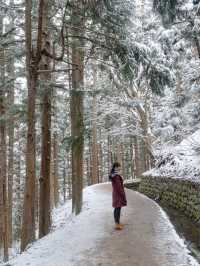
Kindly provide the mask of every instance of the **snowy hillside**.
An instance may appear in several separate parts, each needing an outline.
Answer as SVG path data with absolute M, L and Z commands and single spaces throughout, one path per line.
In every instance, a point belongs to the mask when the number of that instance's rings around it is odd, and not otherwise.
M 200 183 L 200 130 L 197 130 L 196 132 L 185 139 L 179 144 L 175 146 L 170 146 L 164 145 L 161 149 L 157 155 L 158 159 L 155 168 L 147 172 L 143 175 L 161 176 L 170 177 L 176 177 L 193 180 Z

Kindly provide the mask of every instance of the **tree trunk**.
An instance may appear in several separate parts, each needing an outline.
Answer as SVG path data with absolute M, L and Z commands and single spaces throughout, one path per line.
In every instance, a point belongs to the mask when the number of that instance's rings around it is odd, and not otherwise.
M 132 138 L 130 138 L 130 147 L 131 161 L 131 176 L 133 180 L 135 178 L 135 174 L 134 170 L 135 166 L 134 153 L 134 147 Z
M 99 178 L 98 182 L 101 183 L 103 182 L 103 155 L 101 143 L 99 143 L 98 146 L 98 166 L 99 164 L 98 173 Z
M 5 52 L 3 48 L 0 48 L 0 84 L 1 82 L 0 91 L 0 247 L 2 244 L 4 252 L 3 255 L 3 261 L 7 261 L 9 256 L 8 251 L 8 244 L 9 246 L 8 239 L 8 210 L 7 187 L 7 158 L 6 135 L 6 122 L 5 89 L 4 87 L 5 83 Z M 3 17 L 1 17 L 0 20 L 0 35 L 4 34 L 3 33 Z
M 90 156 L 88 153 L 88 156 L 85 161 L 86 161 L 86 170 L 87 182 L 87 186 L 91 185 L 90 184 L 90 165 L 89 161 L 90 163 L 89 156 Z
M 153 161 L 153 155 L 152 148 L 151 139 L 150 135 L 148 131 L 149 131 L 149 120 L 148 122 L 149 111 L 146 103 L 145 109 L 146 110 L 142 112 L 140 109 L 139 112 L 141 120 L 141 127 L 143 131 L 143 136 L 141 141 L 142 161 L 142 170 L 143 172 L 147 170 L 148 170 L 148 160 Z
M 66 159 L 66 176 L 65 174 L 67 188 L 68 196 L 69 199 L 72 199 L 72 175 L 70 162 L 72 161 L 71 155 L 70 151 L 68 154 L 67 152 Z
M 52 146 L 51 149 L 51 156 L 50 171 L 50 206 L 51 210 L 55 207 L 54 200 L 54 175 L 53 170 L 54 172 L 53 167 L 53 148 Z M 51 142 L 53 147 L 53 141 L 53 140 Z
M 39 236 L 40 238 L 44 236 L 49 233 L 51 224 L 51 215 L 50 192 L 50 173 L 51 151 L 51 131 L 50 133 L 51 127 L 51 92 L 50 94 L 49 88 L 45 88 L 43 99 L 42 123 L 42 143 L 41 166 L 40 188 L 39 215 Z
M 26 69 L 27 75 L 28 97 L 27 125 L 28 128 L 27 133 L 26 158 L 26 178 L 25 185 L 24 200 L 21 239 L 21 251 L 24 251 L 27 245 L 35 240 L 35 180 L 36 176 L 35 169 L 35 160 L 36 156 L 35 151 L 35 110 L 36 92 L 36 88 L 38 77 L 38 68 L 40 60 L 41 55 L 42 41 L 42 25 L 44 5 L 44 1 L 42 0 L 39 1 L 38 19 L 37 40 L 37 44 L 36 51 L 37 52 L 33 53 L 32 46 L 32 22 L 31 18 L 32 2 L 31 0 L 26 0 L 25 13 L 25 24 L 26 46 Z
M 35 219 L 36 229 L 39 223 L 39 188 L 40 190 L 39 183 L 39 178 L 40 177 L 36 176 L 35 181 Z
M 198 36 L 196 36 L 194 37 L 194 41 L 196 48 L 197 53 L 196 51 L 197 54 L 199 59 L 200 59 L 200 45 L 199 41 Z
M 72 208 L 73 212 L 77 215 L 81 212 L 82 204 L 83 173 L 83 161 L 84 139 L 83 111 L 83 98 L 84 76 L 84 58 L 83 43 L 80 38 L 74 38 L 72 46 L 72 63 L 73 67 L 72 74 L 72 85 L 70 105 L 71 121 L 71 127 L 72 149 Z M 82 18 L 78 12 L 82 9 L 81 8 L 78 1 L 75 1 L 74 6 L 72 17 L 73 29 L 73 36 L 82 36 L 83 34 L 82 29 L 84 22 Z
M 89 156 L 88 154 L 88 183 L 87 181 L 88 185 L 88 186 L 92 185 L 92 137 L 91 135 L 89 136 L 88 145 L 89 147 L 88 152 Z
M 94 184 L 98 183 L 98 152 L 97 135 L 97 127 L 96 123 L 97 119 L 97 109 L 96 111 L 97 106 L 96 95 L 94 95 L 93 98 L 93 110 L 92 112 L 93 116 L 92 123 L 92 184 Z M 93 74 L 96 75 L 96 74 L 97 73 Z
M 15 230 L 14 240 L 20 241 L 21 225 L 22 207 L 22 195 L 21 190 L 22 192 L 21 185 L 22 173 L 21 169 L 22 163 L 22 158 L 21 154 L 22 146 L 20 142 L 20 140 L 17 145 L 18 151 L 19 149 L 19 154 L 17 155 L 16 162 L 16 169 L 15 184 L 15 192 L 13 196 L 13 198 L 15 205 L 15 216 L 14 220 Z M 21 137 L 18 134 L 19 130 L 16 135 L 17 135 L 17 138 Z
M 23 216 L 22 229 L 21 250 L 24 251 L 27 245 L 35 240 L 35 177 L 35 121 L 35 105 L 36 87 L 35 72 L 28 91 L 28 131 L 27 136 L 26 159 L 26 177 L 24 197 Z
M 12 217 L 13 189 L 13 164 L 14 150 L 13 152 L 14 144 L 14 123 L 15 123 L 13 115 L 12 109 L 14 105 L 14 82 L 13 80 L 10 84 L 8 94 L 8 108 L 9 112 L 8 123 L 8 135 L 9 139 L 8 146 L 8 221 L 9 241 L 9 247 L 12 247 Z M 7 70 L 9 77 L 14 78 L 14 60 L 13 55 L 10 55 L 10 59 L 8 64 L 7 66 Z M 13 28 L 14 25 L 12 16 L 11 18 L 10 16 L 10 28 Z M 10 1 L 10 6 L 13 5 L 13 0 Z M 12 40 L 15 39 L 13 35 Z M 11 52 L 14 52 L 12 48 Z
M 50 72 L 45 72 L 40 75 L 40 80 L 42 84 L 43 89 L 42 94 L 42 123 L 41 121 L 42 129 L 42 141 L 41 164 L 40 189 L 39 214 L 39 236 L 40 238 L 46 235 L 50 232 L 51 222 L 51 199 L 50 194 L 51 170 L 50 172 L 51 164 L 51 113 L 52 89 L 49 84 L 51 80 L 51 76 Z M 42 16 L 43 14 L 42 33 L 43 31 L 42 38 L 42 49 L 44 49 L 51 54 L 50 36 L 48 28 L 49 22 L 49 13 L 50 7 L 47 0 L 43 0 L 43 9 Z M 42 55 L 40 65 L 40 70 L 46 71 L 50 70 L 50 66 L 51 60 L 48 56 Z
M 63 178 L 63 184 L 62 188 L 63 194 L 63 201 L 65 204 L 66 200 L 66 168 L 64 163 L 63 166 L 62 174 Z
M 145 135 L 140 138 L 139 139 L 140 160 L 140 174 L 141 174 L 147 170 L 146 161 L 147 156 L 147 152 L 145 138 L 146 136 Z
M 110 141 L 111 143 L 110 138 L 110 137 L 108 134 L 107 141 L 107 155 L 108 169 L 108 174 L 109 176 L 109 172 L 112 166 L 112 155 Z
M 14 146 L 14 121 L 13 116 L 11 111 L 10 111 L 8 123 L 8 135 L 9 139 L 8 146 L 9 150 L 8 148 L 8 217 L 9 237 L 9 245 L 11 248 L 12 244 L 12 212 L 13 192 L 13 158 L 14 154 L 13 150 Z M 14 83 L 10 88 L 8 95 L 8 103 L 11 108 L 13 107 L 14 103 Z M 13 69 L 9 69 L 11 70 L 10 73 L 14 74 L 14 70 Z
M 53 138 L 53 180 L 54 186 L 53 190 L 54 194 L 54 205 L 56 208 L 59 202 L 59 193 L 58 176 L 58 138 L 57 133 L 54 133 Z
M 25 24 L 26 46 L 26 67 L 27 75 L 28 97 L 27 125 L 28 129 L 27 135 L 26 156 L 26 176 L 24 197 L 23 216 L 22 222 L 21 241 L 21 251 L 24 251 L 27 245 L 35 240 L 35 107 L 36 91 L 37 73 L 37 69 L 31 67 L 32 59 L 32 42 L 31 38 L 32 26 L 31 18 L 32 2 L 31 0 L 26 0 L 25 20 Z
M 140 168 L 140 160 L 139 151 L 138 142 L 138 138 L 136 135 L 134 138 L 134 148 L 135 162 L 134 160 L 135 168 L 135 175 L 137 178 L 140 177 L 141 173 Z
M 1 89 L 0 92 L 0 243 L 3 244 L 4 252 L 4 261 L 8 261 L 8 221 L 7 190 L 7 175 L 6 170 L 7 172 L 6 153 L 6 132 L 5 111 L 5 98 L 4 94 Z M 0 62 L 2 59 L 2 51 L 0 51 Z M 2 76 L 1 77 L 1 83 L 2 81 Z M 2 70 L 1 73 L 2 74 Z

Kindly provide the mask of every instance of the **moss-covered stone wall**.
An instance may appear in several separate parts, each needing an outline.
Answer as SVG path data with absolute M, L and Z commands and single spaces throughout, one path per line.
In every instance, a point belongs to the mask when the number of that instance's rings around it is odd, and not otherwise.
M 185 180 L 173 178 L 156 177 L 146 176 L 141 178 L 141 182 L 138 190 L 142 193 L 155 200 L 161 201 L 163 203 L 169 206 L 179 210 L 196 222 L 200 222 L 200 184 Z

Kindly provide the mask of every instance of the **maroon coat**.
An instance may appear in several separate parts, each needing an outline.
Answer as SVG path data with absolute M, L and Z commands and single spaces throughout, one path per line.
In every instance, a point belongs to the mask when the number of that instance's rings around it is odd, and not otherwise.
M 121 176 L 117 174 L 112 177 L 112 184 L 113 190 L 112 197 L 113 201 L 112 205 L 114 208 L 126 206 L 127 204 L 126 196 L 125 193 L 123 184 L 123 180 Z

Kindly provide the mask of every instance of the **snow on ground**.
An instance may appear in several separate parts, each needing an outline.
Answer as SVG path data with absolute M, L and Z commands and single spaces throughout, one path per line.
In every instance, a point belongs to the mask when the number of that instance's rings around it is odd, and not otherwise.
M 107 197 L 102 197 L 101 201 L 99 201 L 99 196 L 95 192 L 95 185 L 84 190 L 84 204 L 82 215 L 74 216 L 71 212 L 71 201 L 69 201 L 64 205 L 55 210 L 53 214 L 53 232 L 41 239 L 37 241 L 26 251 L 23 254 L 19 255 L 14 259 L 10 261 L 8 265 L 23 266 L 27 265 L 34 266 L 69 266 L 73 265 L 73 258 L 77 258 L 79 254 L 87 248 L 93 247 L 95 241 L 103 237 L 105 232 L 102 230 L 97 230 L 98 226 L 101 222 L 96 215 L 97 213 L 95 209 L 99 210 L 103 209 L 107 201 Z
M 113 222 L 111 202 L 111 195 L 112 193 L 110 184 L 101 184 L 86 188 L 84 191 L 84 203 L 83 212 L 77 216 L 70 215 L 70 202 L 55 210 L 54 215 L 54 231 L 47 236 L 35 242 L 27 251 L 13 259 L 4 265 L 15 266 L 99 266 L 133 266 L 197 266 L 199 265 L 190 255 L 183 241 L 176 233 L 167 216 L 157 204 L 139 193 L 130 190 L 126 190 L 128 202 L 128 207 L 123 209 L 122 215 L 122 219 L 125 224 L 125 228 L 120 232 L 116 232 L 113 227 Z
M 156 164 L 156 167 L 151 170 L 144 173 L 144 175 L 158 176 L 171 177 L 188 179 L 192 180 L 196 182 L 200 182 L 200 130 L 198 130 L 193 134 L 191 135 L 176 146 L 164 146 L 158 155 L 158 160 Z

